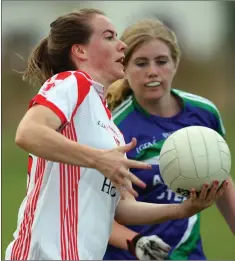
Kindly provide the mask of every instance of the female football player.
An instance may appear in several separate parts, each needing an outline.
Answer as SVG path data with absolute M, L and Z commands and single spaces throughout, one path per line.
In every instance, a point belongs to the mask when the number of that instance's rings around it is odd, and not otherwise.
M 225 132 L 219 112 L 213 103 L 204 98 L 172 88 L 172 82 L 177 71 L 180 59 L 180 51 L 175 33 L 158 20 L 147 19 L 139 22 L 127 28 L 120 39 L 126 44 L 124 65 L 125 69 L 125 78 L 114 83 L 108 90 L 108 103 L 113 112 L 113 119 L 123 134 L 126 142 L 130 142 L 132 137 L 136 137 L 138 142 L 136 147 L 127 152 L 127 158 L 153 164 L 152 170 L 133 170 L 137 177 L 144 181 L 148 186 L 143 190 L 137 189 L 139 193 L 138 201 L 144 202 L 164 204 L 181 203 L 185 198 L 172 192 L 164 183 L 159 172 L 158 159 L 162 144 L 170 134 L 184 127 L 194 125 L 205 126 L 213 129 L 223 136 Z M 149 248 L 143 252 L 139 246 L 133 247 L 142 236 L 146 243 L 153 235 L 157 235 L 173 248 L 168 258 L 180 260 L 191 259 L 196 260 L 205 259 L 200 234 L 200 213 L 188 218 L 172 220 L 159 224 L 136 226 L 124 226 L 115 222 L 105 257 L 105 259 L 120 260 L 127 260 L 145 256 L 145 259 L 162 259 L 157 250 L 149 244 Z M 216 202 L 218 207 L 231 229 L 235 234 L 235 189 L 231 178 L 228 179 L 229 184 L 223 196 Z M 138 250 L 138 257 L 133 249 Z

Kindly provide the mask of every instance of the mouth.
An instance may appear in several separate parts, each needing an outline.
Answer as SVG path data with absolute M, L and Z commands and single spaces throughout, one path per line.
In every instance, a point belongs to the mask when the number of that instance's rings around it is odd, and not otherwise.
M 123 66 L 124 58 L 126 57 L 123 56 L 117 60 L 115 61 L 122 64 Z
M 149 87 L 151 88 L 152 86 L 152 88 L 157 87 L 161 85 L 161 82 L 157 81 L 152 81 L 154 82 L 150 82 L 144 85 L 144 86 Z

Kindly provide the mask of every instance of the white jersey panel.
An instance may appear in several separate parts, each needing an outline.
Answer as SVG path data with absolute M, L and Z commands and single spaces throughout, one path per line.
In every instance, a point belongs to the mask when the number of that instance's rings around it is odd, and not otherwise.
M 78 167 L 49 161 L 33 156 L 28 192 L 20 208 L 18 218 L 18 226 L 14 236 L 15 240 L 8 246 L 6 253 L 6 259 L 20 260 L 24 259 L 41 260 L 81 260 L 103 259 L 111 231 L 116 206 L 121 196 L 111 182 L 95 169 Z M 73 71 L 72 74 L 66 77 L 44 93 L 42 88 L 37 96 L 33 99 L 33 103 L 39 103 L 51 109 L 63 120 L 64 115 L 67 124 L 61 130 L 62 135 L 81 144 L 85 144 L 92 147 L 103 149 L 110 149 L 124 144 L 123 136 L 113 122 L 104 102 L 100 96 L 103 87 L 99 84 L 94 82 L 83 73 Z

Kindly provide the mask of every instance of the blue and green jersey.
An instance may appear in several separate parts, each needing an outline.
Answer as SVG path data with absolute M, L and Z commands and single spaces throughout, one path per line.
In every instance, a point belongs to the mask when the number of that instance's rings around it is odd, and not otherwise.
M 195 125 L 208 127 L 215 130 L 224 137 L 225 135 L 225 130 L 218 110 L 212 102 L 202 97 L 178 90 L 172 88 L 172 94 L 177 96 L 182 100 L 183 106 L 182 110 L 176 115 L 170 118 L 164 118 L 148 114 L 137 102 L 133 96 L 129 96 L 126 100 L 113 111 L 113 117 L 116 124 L 124 135 L 126 143 L 130 142 L 133 137 L 137 138 L 137 144 L 136 148 L 127 153 L 128 158 L 150 163 L 154 166 L 151 171 L 133 169 L 131 171 L 147 184 L 145 190 L 135 187 L 139 194 L 137 201 L 168 204 L 181 202 L 185 199 L 172 191 L 164 184 L 160 174 L 158 163 L 161 148 L 166 138 L 174 132 L 182 128 Z M 203 252 L 200 235 L 200 215 L 198 214 L 187 219 L 175 220 L 169 221 L 161 224 L 138 226 L 127 226 L 131 229 L 143 235 L 158 235 L 173 248 L 168 258 L 174 260 L 201 260 L 206 259 Z M 124 251 L 109 245 L 106 252 L 104 259 L 111 260 L 121 260 L 136 259 L 128 251 Z

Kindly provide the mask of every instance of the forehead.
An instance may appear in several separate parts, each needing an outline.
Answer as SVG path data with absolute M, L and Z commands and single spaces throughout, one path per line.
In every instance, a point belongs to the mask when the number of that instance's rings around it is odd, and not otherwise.
M 165 42 L 159 39 L 153 39 L 153 40 L 146 42 L 140 45 L 134 52 L 132 56 L 132 59 L 137 59 L 135 58 L 142 57 L 151 58 L 161 56 L 169 56 L 171 55 L 169 47 Z
M 94 33 L 98 33 L 102 34 L 104 31 L 109 30 L 114 31 L 116 34 L 116 30 L 115 28 L 111 22 L 106 16 L 100 15 L 96 15 L 92 18 L 91 23 Z

